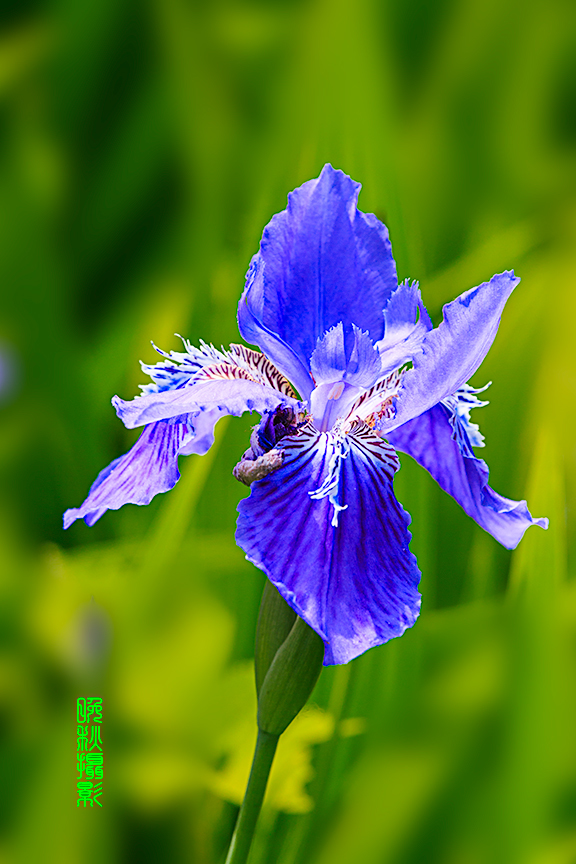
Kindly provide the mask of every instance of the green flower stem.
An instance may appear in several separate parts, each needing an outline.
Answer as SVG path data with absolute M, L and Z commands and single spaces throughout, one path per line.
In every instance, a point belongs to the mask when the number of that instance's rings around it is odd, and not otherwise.
M 275 735 L 259 730 L 251 770 L 245 795 L 240 811 L 225 864 L 244 864 L 247 860 L 256 825 L 263 801 L 269 775 L 280 735 Z
M 225 864 L 246 864 L 266 788 L 279 737 L 305 705 L 313 690 L 321 670 L 324 654 L 324 644 L 316 632 L 292 611 L 274 586 L 267 582 L 263 594 L 257 629 L 255 651 L 255 666 L 258 695 L 258 736 L 249 780 Z

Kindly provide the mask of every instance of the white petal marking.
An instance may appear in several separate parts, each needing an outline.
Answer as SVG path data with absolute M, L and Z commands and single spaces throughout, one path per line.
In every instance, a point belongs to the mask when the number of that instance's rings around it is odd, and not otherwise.
M 151 377 L 154 383 L 142 386 L 143 395 L 164 390 L 187 387 L 204 380 L 227 379 L 245 379 L 270 387 L 288 396 L 297 398 L 289 382 L 263 354 L 238 344 L 232 344 L 229 350 L 218 350 L 214 346 L 201 341 L 199 349 L 186 340 L 182 339 L 186 352 L 166 352 L 156 349 L 165 358 L 164 362 L 153 365 L 142 364 L 143 371 Z

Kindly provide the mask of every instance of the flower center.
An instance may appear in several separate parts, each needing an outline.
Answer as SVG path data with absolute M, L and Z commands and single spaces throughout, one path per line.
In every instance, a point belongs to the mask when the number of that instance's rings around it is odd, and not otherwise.
M 332 382 L 322 383 L 313 390 L 310 400 L 310 409 L 316 429 L 321 432 L 330 431 L 338 419 L 345 418 L 363 389 L 344 381 Z

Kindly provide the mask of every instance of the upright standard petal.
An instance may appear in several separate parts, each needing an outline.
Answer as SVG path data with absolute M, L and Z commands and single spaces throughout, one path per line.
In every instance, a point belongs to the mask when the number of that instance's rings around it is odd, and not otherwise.
M 525 501 L 513 501 L 498 494 L 488 485 L 489 471 L 485 462 L 471 455 L 464 455 L 463 451 L 472 453 L 470 442 L 464 448 L 459 445 L 451 419 L 451 413 L 444 405 L 438 404 L 420 416 L 385 435 L 394 447 L 411 456 L 431 474 L 441 487 L 457 501 L 467 514 L 504 546 L 511 549 L 517 546 L 527 528 L 534 524 L 546 529 L 549 520 L 532 517 Z M 467 434 L 460 427 L 460 436 Z
M 387 228 L 374 215 L 361 213 L 356 206 L 360 186 L 342 172 L 326 165 L 317 179 L 309 181 L 288 195 L 288 209 L 274 216 L 264 231 L 259 253 L 253 258 L 238 313 L 240 331 L 246 340 L 259 345 L 300 390 L 302 397 L 307 398 L 300 382 L 309 367 L 309 361 L 319 338 L 330 329 L 342 321 L 347 338 L 352 336 L 351 324 L 368 333 L 374 343 L 382 338 L 384 322 L 382 311 L 398 283 Z M 286 350 L 290 350 L 296 359 L 290 360 Z
M 507 271 L 493 277 L 490 281 L 466 292 L 443 308 L 444 317 L 439 327 L 429 332 L 421 344 L 421 351 L 414 356 L 412 369 L 408 370 L 403 379 L 403 386 L 397 401 L 395 417 L 384 424 L 381 431 L 385 434 L 423 413 L 458 390 L 477 370 L 487 353 L 495 337 L 505 303 L 513 290 L 520 280 L 514 276 L 513 271 Z
M 362 388 L 369 388 L 381 377 L 382 367 L 380 356 L 368 333 L 352 325 L 350 337 L 346 343 L 343 323 L 339 322 L 319 339 L 316 347 L 310 359 L 310 366 L 316 385 L 324 383 L 346 382 Z
M 258 263 L 256 255 L 251 264 L 247 275 L 246 286 L 238 307 L 238 324 L 241 335 L 249 343 L 259 346 L 265 355 L 273 359 L 275 364 L 297 389 L 302 399 L 308 400 L 314 386 L 314 383 L 309 371 L 309 364 L 304 360 L 274 332 L 264 326 L 254 310 L 255 302 L 251 305 L 243 301 L 250 294 L 258 272 Z
M 384 338 L 377 343 L 376 347 L 381 356 L 382 373 L 389 372 L 412 360 L 421 349 L 421 345 L 428 331 L 433 328 L 433 324 L 423 303 L 417 283 L 406 280 L 400 284 L 389 300 L 384 312 L 385 325 Z
M 161 421 L 146 427 L 133 447 L 123 456 L 115 460 L 99 474 L 92 486 L 86 499 L 79 508 L 68 509 L 64 515 L 64 529 L 68 528 L 77 518 L 83 518 L 87 525 L 91 526 L 109 509 L 118 509 L 128 503 L 147 505 L 155 495 L 173 488 L 180 476 L 178 469 L 178 456 L 184 447 L 194 436 L 194 430 L 187 422 Z
M 351 336 L 346 347 L 343 324 L 340 322 L 319 340 L 311 358 L 311 369 L 316 385 L 309 399 L 309 409 L 314 417 L 315 426 L 320 431 L 330 430 L 338 419 L 345 417 L 363 389 L 369 389 L 381 375 L 382 366 L 380 356 L 368 334 L 360 330 L 353 324 Z
M 250 497 L 240 502 L 236 540 L 249 560 L 264 571 L 293 609 L 319 634 L 326 644 L 325 665 L 345 663 L 368 649 L 401 634 L 417 619 L 421 600 L 417 588 L 420 576 L 414 555 L 408 550 L 410 518 L 394 497 L 392 481 L 398 462 L 393 449 L 363 425 L 346 436 L 346 447 L 336 447 L 332 433 L 319 433 L 310 426 L 303 427 L 298 434 L 281 440 L 285 464 L 268 476 L 252 484 Z

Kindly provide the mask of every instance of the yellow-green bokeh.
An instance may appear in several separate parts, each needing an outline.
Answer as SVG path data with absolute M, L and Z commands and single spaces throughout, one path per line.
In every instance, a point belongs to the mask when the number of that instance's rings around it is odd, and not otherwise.
M 245 490 L 230 476 L 256 418 L 232 419 L 218 427 L 217 444 L 208 456 L 181 459 L 182 481 L 150 505 L 108 513 L 94 528 L 61 529 L 62 510 L 80 503 L 97 472 L 133 442 L 108 402 L 114 393 L 130 399 L 143 379 L 137 360 L 155 361 L 150 341 L 168 350 L 179 346 L 175 332 L 220 344 L 238 339 L 234 313 L 249 260 L 271 215 L 285 206 L 286 193 L 330 162 L 364 184 L 359 206 L 387 221 L 401 277 L 419 278 L 427 307 L 438 323 L 443 303 L 506 268 L 523 278 L 506 308 L 496 342 L 473 383 L 492 381 L 489 406 L 479 411 L 493 487 L 551 519 L 548 533 L 533 527 L 512 554 L 473 524 L 408 457 L 396 479 L 396 494 L 412 515 L 413 545 L 423 573 L 423 615 L 411 631 L 342 668 L 324 670 L 310 706 L 285 734 L 249 864 L 575 864 L 576 848 L 576 586 L 574 579 L 574 487 L 576 461 L 576 10 L 565 0 L 174 0 L 24 0 L 0 11 L 0 862 L 32 864 L 221 864 L 245 780 L 254 739 L 255 699 L 252 682 L 252 640 L 263 578 L 234 545 L 235 505 Z M 88 811 L 75 808 L 75 698 L 90 692 L 105 697 L 105 807 Z

